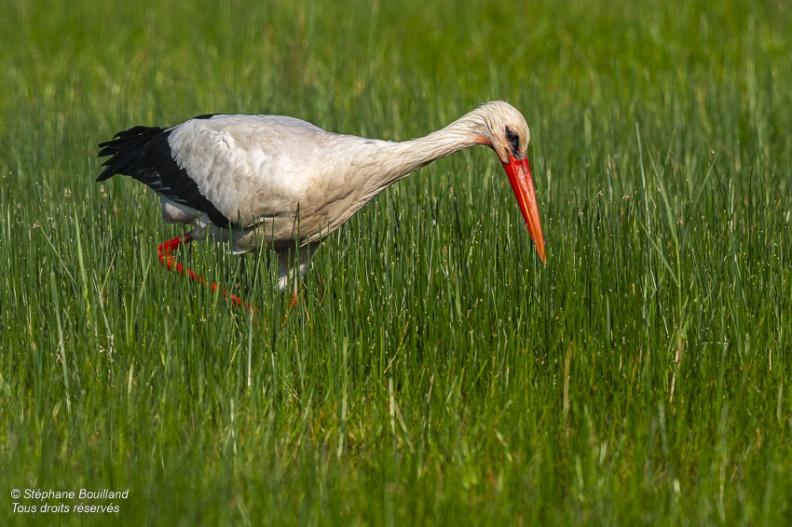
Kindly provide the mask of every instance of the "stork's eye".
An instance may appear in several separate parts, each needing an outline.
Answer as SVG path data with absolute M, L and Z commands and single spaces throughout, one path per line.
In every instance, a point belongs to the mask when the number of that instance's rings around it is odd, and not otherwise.
M 507 126 L 505 129 L 506 138 L 510 143 L 512 147 L 513 152 L 516 156 L 520 152 L 519 143 L 519 139 L 520 139 L 518 134 L 514 132 Z

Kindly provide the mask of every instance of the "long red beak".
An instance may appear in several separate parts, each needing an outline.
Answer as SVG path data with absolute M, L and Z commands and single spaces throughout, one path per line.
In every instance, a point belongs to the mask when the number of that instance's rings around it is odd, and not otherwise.
M 531 239 L 542 262 L 546 265 L 546 260 L 543 235 L 530 167 L 527 157 L 521 160 L 514 157 L 510 154 L 508 163 L 503 163 L 529 232 Z

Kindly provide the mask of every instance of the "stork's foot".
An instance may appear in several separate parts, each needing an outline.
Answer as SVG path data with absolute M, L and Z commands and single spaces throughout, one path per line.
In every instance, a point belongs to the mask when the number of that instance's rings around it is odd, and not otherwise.
M 193 237 L 192 231 L 190 231 L 181 236 L 173 238 L 158 245 L 158 255 L 160 263 L 169 270 L 176 269 L 181 274 L 183 270 L 182 266 L 176 262 L 175 258 L 171 254 L 171 252 L 179 248 L 182 244 L 186 244 L 192 242 L 194 238 Z

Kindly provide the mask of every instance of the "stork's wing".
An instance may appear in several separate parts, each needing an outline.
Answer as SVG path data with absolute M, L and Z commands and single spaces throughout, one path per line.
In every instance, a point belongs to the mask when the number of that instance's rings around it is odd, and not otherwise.
M 128 130 L 120 132 L 111 141 L 100 143 L 99 157 L 112 156 L 103 162 L 104 169 L 97 179 L 97 183 L 106 180 L 116 174 L 127 175 L 145 184 L 161 195 L 173 201 L 195 209 L 207 214 L 213 223 L 221 227 L 226 227 L 233 223 L 200 191 L 198 184 L 184 168 L 180 167 L 169 143 L 169 137 L 176 128 L 166 128 L 137 126 Z M 201 116 L 207 118 L 212 116 Z
M 311 176 L 322 168 L 320 156 L 305 154 L 326 148 L 328 138 L 338 137 L 299 119 L 280 116 L 246 115 L 210 115 L 191 119 L 180 125 L 166 129 L 139 126 L 118 134 L 114 140 L 100 144 L 100 156 L 113 156 L 104 162 L 105 169 L 97 180 L 102 181 L 116 174 L 128 175 L 146 184 L 160 194 L 176 202 L 206 213 L 216 226 L 252 227 L 265 218 L 287 218 L 293 222 L 299 203 L 306 200 L 305 192 Z M 309 161 L 321 164 L 308 166 Z

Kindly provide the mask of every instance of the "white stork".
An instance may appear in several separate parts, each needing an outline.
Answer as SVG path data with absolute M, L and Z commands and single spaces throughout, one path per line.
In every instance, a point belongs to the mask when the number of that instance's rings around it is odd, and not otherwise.
M 242 253 L 265 245 L 278 253 L 280 267 L 279 288 L 285 288 L 291 271 L 305 275 L 310 256 L 320 240 L 337 229 L 384 189 L 437 159 L 475 145 L 485 145 L 494 150 L 505 169 L 541 261 L 546 262 L 543 236 L 527 152 L 530 139 L 529 129 L 522 114 L 506 102 L 498 101 L 481 105 L 444 128 L 421 138 L 402 142 L 391 142 L 329 132 L 294 117 L 263 115 L 203 115 L 169 128 L 137 126 L 116 134 L 113 140 L 100 144 L 99 156 L 107 156 L 98 183 L 118 174 L 127 175 L 151 187 L 160 197 L 164 222 L 193 224 L 193 230 L 159 245 L 160 261 L 170 269 L 174 263 L 169 253 L 181 244 L 208 237 L 221 242 L 229 242 L 233 252 Z M 289 255 L 299 243 L 297 261 Z M 191 279 L 203 280 L 190 270 Z

